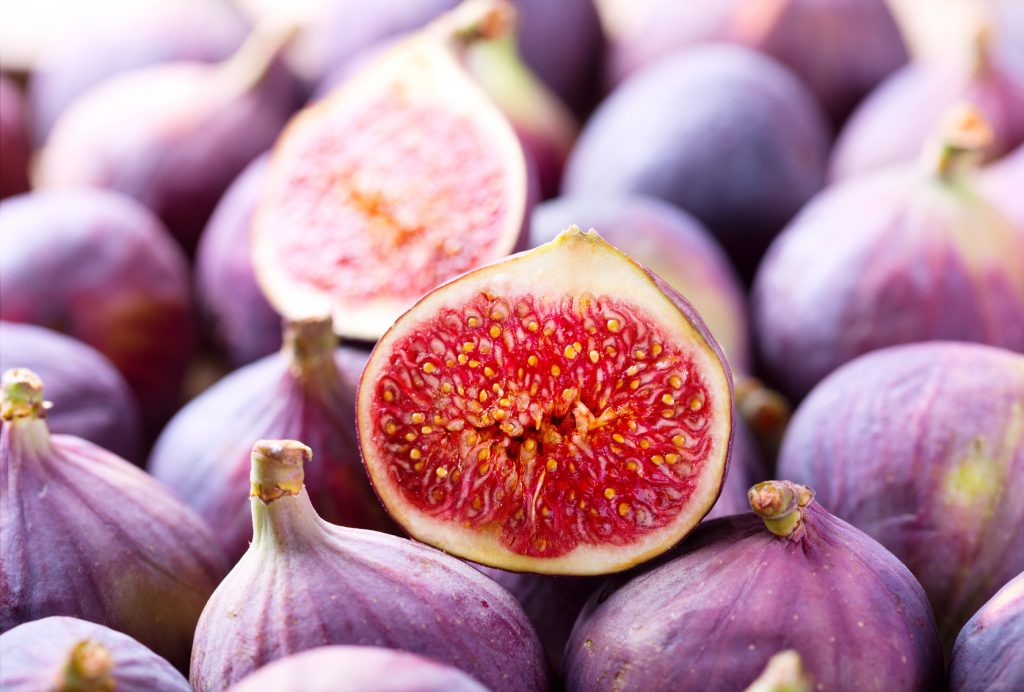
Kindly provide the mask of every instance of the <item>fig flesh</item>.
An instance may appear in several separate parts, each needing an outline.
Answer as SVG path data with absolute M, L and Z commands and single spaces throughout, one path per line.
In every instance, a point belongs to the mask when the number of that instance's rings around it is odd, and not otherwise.
M 24 100 L 17 86 L 4 76 L 0 74 L 0 150 L 3 154 L 0 158 L 0 199 L 27 192 L 30 188 L 28 177 L 29 161 L 31 150 L 27 117 Z
M 945 646 L 949 647 L 966 620 L 1001 586 L 1024 569 L 1024 413 L 1024 356 L 984 345 L 945 342 L 907 345 L 882 350 L 851 361 L 820 383 L 797 410 L 784 439 L 779 461 L 779 473 L 816 487 L 821 503 L 886 546 L 912 570 L 928 593 Z
M 944 674 L 942 653 L 929 606 L 922 588 L 902 563 L 867 535 L 828 513 L 805 487 L 783 481 L 765 481 L 749 490 L 754 513 L 720 519 L 702 525 L 682 546 L 675 559 L 626 579 L 614 580 L 593 597 L 578 622 L 566 651 L 566 688 L 571 691 L 598 689 L 613 681 L 622 689 L 741 690 L 760 676 L 771 656 L 784 649 L 796 650 L 819 689 L 907 691 L 941 689 Z
M 340 644 L 384 646 L 426 656 L 464 670 L 492 690 L 544 690 L 547 684 L 543 650 L 521 607 L 509 593 L 462 561 L 409 540 L 376 532 L 331 525 L 318 517 L 303 486 L 303 465 L 311 460 L 311 450 L 297 441 L 258 441 L 253 449 L 250 489 L 254 537 L 250 548 L 210 598 L 197 628 L 189 679 L 197 692 L 224 689 L 267 663 L 307 649 Z
M 546 245 L 466 274 L 431 292 L 397 321 L 376 345 L 360 382 L 357 405 L 358 430 L 363 459 L 375 489 L 394 519 L 417 539 L 481 564 L 516 571 L 585 575 L 618 571 L 658 554 L 680 541 L 709 510 L 720 492 L 732 435 L 732 379 L 719 348 L 692 307 L 669 286 L 602 240 L 595 232 L 572 227 Z
M 132 638 L 105 626 L 70 617 L 52 616 L 26 623 L 0 634 L 0 687 L 7 692 L 37 692 L 41 690 L 56 690 L 60 692 L 99 692 L 114 689 L 125 692 L 191 692 L 187 680 L 166 660 Z
M 78 437 L 50 434 L 46 424 L 41 380 L 30 370 L 14 369 L 4 372 L 0 404 L 2 419 L 0 438 L 0 559 L 0 632 L 23 623 L 52 615 L 73 616 L 106 625 L 134 638 L 181 669 L 186 669 L 194 629 L 204 604 L 228 568 L 205 523 L 165 487 L 128 462 Z
M 1024 572 L 1004 586 L 971 618 L 957 637 L 950 664 L 949 687 L 952 692 L 995 690 L 1008 692 L 1024 688 L 1024 585 Z

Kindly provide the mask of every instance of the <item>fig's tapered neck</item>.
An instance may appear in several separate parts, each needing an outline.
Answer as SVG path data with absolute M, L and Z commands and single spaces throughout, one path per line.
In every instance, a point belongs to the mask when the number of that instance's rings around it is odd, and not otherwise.
M 90 640 L 83 640 L 73 647 L 59 675 L 56 689 L 60 692 L 104 692 L 116 689 L 116 682 L 113 676 L 114 663 L 108 650 L 100 643 Z
M 262 23 L 255 27 L 236 52 L 219 65 L 218 69 L 225 82 L 233 88 L 233 93 L 243 93 L 255 89 L 264 79 L 276 59 L 294 40 L 300 34 L 300 26 L 296 23 Z
M 464 47 L 481 40 L 495 39 L 510 33 L 514 30 L 516 19 L 515 8 L 506 0 L 465 0 L 452 10 L 442 15 L 426 27 L 428 31 L 448 42 L 454 47 Z
M 269 548 L 273 550 L 301 544 L 304 540 L 317 535 L 314 530 L 321 523 L 303 485 L 303 465 L 311 459 L 312 453 L 309 447 L 299 442 L 291 440 L 268 440 L 255 443 L 252 454 L 250 498 L 253 524 L 253 540 L 250 550 L 261 551 Z
M 992 57 L 991 53 L 992 41 L 992 31 L 990 26 L 986 23 L 980 26 L 975 34 L 971 45 L 970 58 L 970 65 L 971 73 L 977 80 L 985 76 L 992 68 Z
M 940 179 L 950 180 L 977 168 L 993 139 L 991 127 L 977 107 L 969 103 L 961 103 L 946 113 L 933 145 L 927 155 L 927 165 Z
M 40 419 L 45 418 L 45 412 L 49 405 L 43 398 L 43 383 L 37 374 L 27 368 L 14 368 L 4 372 L 0 381 L 0 416 L 5 421 L 12 421 L 20 419 Z
M 311 318 L 309 319 L 287 321 L 284 326 L 282 349 L 288 361 L 292 374 L 299 379 L 323 379 L 334 381 L 335 374 L 334 352 L 338 342 L 332 328 L 331 318 Z
M 761 517 L 769 531 L 781 538 L 797 538 L 802 532 L 806 507 L 813 501 L 814 493 L 810 488 L 788 481 L 771 480 L 755 484 L 748 492 L 748 501 L 753 511 Z

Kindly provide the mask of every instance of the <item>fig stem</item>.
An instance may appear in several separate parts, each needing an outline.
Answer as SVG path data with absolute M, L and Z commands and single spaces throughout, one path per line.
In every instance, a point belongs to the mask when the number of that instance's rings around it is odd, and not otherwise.
M 957 177 L 966 171 L 974 170 L 978 165 L 984 152 L 992 142 L 993 136 L 991 128 L 978 108 L 973 104 L 965 102 L 956 105 L 947 112 L 942 122 L 930 166 L 940 178 L 947 180 Z
M 513 31 L 516 20 L 515 8 L 506 0 L 465 0 L 452 10 L 445 13 L 429 24 L 427 30 L 460 48 L 481 40 L 495 39 Z
M 226 82 L 233 87 L 235 93 L 244 93 L 252 90 L 260 84 L 276 58 L 300 34 L 300 27 L 296 22 L 274 21 L 260 23 L 253 29 L 236 52 L 220 64 L 219 71 Z
M 35 372 L 25 368 L 13 368 L 4 372 L 0 381 L 0 416 L 3 420 L 8 421 L 25 418 L 40 419 L 45 418 L 45 411 L 51 405 L 43 399 L 43 382 Z
M 976 79 L 982 77 L 989 72 L 992 67 L 991 57 L 992 31 L 990 25 L 986 22 L 979 26 L 974 36 L 970 47 L 971 73 Z
M 61 692 L 98 692 L 116 689 L 116 681 L 112 675 L 113 661 L 108 650 L 101 643 L 91 640 L 82 640 L 73 647 L 63 668 L 60 673 L 57 689 Z
M 333 331 L 331 317 L 320 317 L 286 321 L 284 325 L 282 350 L 288 360 L 291 372 L 297 379 L 307 379 L 314 378 L 334 381 L 334 351 L 338 341 Z
M 774 655 L 769 660 L 763 672 L 744 692 L 811 692 L 813 685 L 811 677 L 805 670 L 799 653 L 794 650 L 785 650 Z
M 778 536 L 785 538 L 795 538 L 802 527 L 805 508 L 813 500 L 814 494 L 812 490 L 804 486 L 789 481 L 771 480 L 755 484 L 748 492 L 748 501 L 753 511 L 761 517 L 769 531 Z
M 257 498 L 266 505 L 282 497 L 299 495 L 303 487 L 304 476 L 303 465 L 312 459 L 312 451 L 308 446 L 293 440 L 259 440 L 253 447 L 251 456 L 250 497 Z

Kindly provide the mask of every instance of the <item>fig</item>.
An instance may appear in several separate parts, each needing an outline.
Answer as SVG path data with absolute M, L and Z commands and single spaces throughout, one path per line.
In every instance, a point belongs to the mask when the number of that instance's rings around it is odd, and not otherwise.
M 31 76 L 28 93 L 33 133 L 37 145 L 42 145 L 61 114 L 79 97 L 95 85 L 117 74 L 163 62 L 178 61 L 214 62 L 227 58 L 243 41 L 246 31 L 245 23 L 230 4 L 213 0 L 161 0 L 142 4 L 126 3 L 117 4 L 116 13 L 97 9 L 97 17 L 66 36 L 43 55 Z
M 720 491 L 732 436 L 732 379 L 720 349 L 693 308 L 668 285 L 591 232 L 572 227 L 547 244 L 461 276 L 429 293 L 390 328 L 373 350 L 357 391 L 357 427 L 364 462 L 376 491 L 393 518 L 416 539 L 481 564 L 515 571 L 583 575 L 616 572 L 655 556 L 681 540 L 711 508 Z
M 1024 197 L 1019 192 L 1024 186 L 1024 143 L 1013 151 L 985 169 L 982 179 L 982 187 L 985 194 L 1020 231 L 1024 234 Z
M 166 660 L 132 638 L 102 625 L 70 617 L 51 616 L 14 627 L 0 635 L 0 659 L 4 660 L 0 673 L 0 687 L 7 692 L 37 692 L 41 690 L 96 692 L 115 689 L 127 692 L 187 692 L 191 690 L 185 677 Z
M 31 325 L 0 321 L 0 373 L 15 367 L 27 368 L 37 373 L 48 384 L 47 395 L 57 406 L 48 414 L 47 425 L 53 433 L 72 435 L 83 438 L 137 464 L 142 462 L 142 431 L 138 405 L 126 382 L 110 361 L 86 344 L 48 329 Z
M 188 252 L 193 251 L 200 233 L 223 192 L 248 163 L 271 146 L 297 103 L 299 85 L 276 56 L 288 38 L 286 32 L 259 27 L 235 54 L 222 63 L 173 62 L 132 70 L 95 86 L 60 116 L 39 157 L 37 180 L 40 187 L 92 186 L 112 189 L 127 194 L 154 211 Z
M 506 21 L 504 4 L 482 1 L 460 6 L 367 65 L 327 97 L 294 117 L 272 153 L 265 190 L 254 219 L 253 251 L 257 277 L 272 305 L 288 319 L 333 313 L 340 335 L 365 340 L 376 340 L 406 308 L 435 286 L 457 274 L 508 254 L 520 241 L 527 212 L 527 177 L 523 152 L 507 120 L 458 62 L 459 45 L 502 31 Z
M 992 141 L 985 153 L 986 158 L 994 160 L 1024 142 L 1024 74 L 1012 74 L 1000 56 L 990 49 L 987 30 L 979 34 L 974 55 L 969 59 L 959 56 L 938 60 L 910 63 L 882 82 L 854 112 L 838 137 L 829 164 L 829 177 L 834 180 L 857 176 L 895 164 L 913 161 L 941 121 L 944 113 L 961 101 L 974 102 L 992 129 Z
M 176 406 L 186 366 L 195 342 L 187 260 L 160 222 L 149 211 L 123 195 L 106 190 L 42 190 L 0 202 L 0 236 L 4 250 L 0 255 L 0 320 L 38 324 L 71 335 L 98 350 L 118 368 L 137 397 L 147 434 L 156 432 Z
M 950 664 L 949 685 L 952 692 L 995 690 L 1008 692 L 1024 689 L 1024 653 L 1020 644 L 1024 639 L 1024 573 L 1021 573 L 1004 586 L 971 618 L 957 637 Z
M 835 184 L 816 197 L 775 241 L 759 269 L 753 292 L 753 313 L 763 364 L 773 383 L 797 401 L 834 368 L 865 352 L 896 344 L 941 339 L 982 342 L 1024 352 L 1024 237 L 977 191 L 973 175 L 974 164 L 988 137 L 988 129 L 976 110 L 966 106 L 950 112 L 936 148 L 926 150 L 922 166 L 908 166 Z
M 607 70 L 615 83 L 647 64 L 677 50 L 708 40 L 726 40 L 756 49 L 784 63 L 812 90 L 835 124 L 841 123 L 863 97 L 880 81 L 906 62 L 908 55 L 899 27 L 885 0 L 729 0 L 711 3 L 673 0 L 654 0 L 638 5 L 627 0 L 599 0 L 611 44 Z
M 231 185 L 220 200 L 200 238 L 195 257 L 195 275 L 197 299 L 203 315 L 205 329 L 233 367 L 244 365 L 276 351 L 281 347 L 281 317 L 270 305 L 258 285 L 252 263 L 250 238 L 252 221 L 266 174 L 268 155 L 255 159 Z
M 570 196 L 544 202 L 533 210 L 530 226 L 530 245 L 535 247 L 553 239 L 558 230 L 575 224 L 583 228 L 597 228 L 605 240 L 654 272 L 693 304 L 722 348 L 734 372 L 749 372 L 751 367 L 745 291 L 728 259 L 701 223 L 679 208 L 655 198 L 638 195 L 616 197 Z M 745 499 L 747 484 L 743 489 L 743 503 Z
M 0 199 L 27 192 L 29 188 L 28 172 L 31 149 L 28 126 L 23 97 L 17 86 L 5 77 L 0 74 L 0 150 L 3 154 L 0 158 Z
M 50 435 L 47 427 L 41 380 L 31 370 L 15 368 L 4 372 L 0 394 L 0 532 L 3 538 L 0 548 L 0 632 L 26 622 L 53 615 L 72 616 L 105 625 L 131 636 L 181 669 L 186 667 L 194 629 L 205 602 L 228 569 L 224 559 L 204 522 L 162 485 L 130 463 L 82 439 L 64 435 Z
M 779 461 L 779 473 L 815 487 L 822 505 L 875 538 L 901 559 L 920 580 L 933 606 L 939 630 L 948 648 L 967 619 L 1001 586 L 1024 569 L 1024 413 L 1024 356 L 985 345 L 942 342 L 893 347 L 860 357 L 839 369 L 819 384 L 797 410 L 784 439 Z
M 183 407 L 161 433 L 148 462 L 148 471 L 177 492 L 210 526 L 232 563 L 245 554 L 252 536 L 251 512 L 244 493 L 249 475 L 251 440 L 262 434 L 308 439 L 319 451 L 318 463 L 311 467 L 306 477 L 308 495 L 319 515 L 334 523 L 370 529 L 387 530 L 393 529 L 369 485 L 361 463 L 356 437 L 354 408 L 355 388 L 366 360 L 366 353 L 348 348 L 338 349 L 329 319 L 313 319 L 285 324 L 282 352 L 267 357 L 227 375 Z
M 464 672 L 422 656 L 378 647 L 360 646 L 327 646 L 291 655 L 267 665 L 246 677 L 230 688 L 229 692 L 264 692 L 269 689 L 278 692 L 361 692 L 368 689 L 377 692 L 488 692 L 481 684 Z
M 627 578 L 611 581 L 591 599 L 576 626 L 566 650 L 565 677 L 567 690 L 606 689 L 612 680 L 619 689 L 743 690 L 760 676 L 771 656 L 786 648 L 796 651 L 819 689 L 907 691 L 941 689 L 944 679 L 943 655 L 925 593 L 908 569 L 873 539 L 829 513 L 813 499 L 813 490 L 786 481 L 766 481 L 750 488 L 749 499 L 754 512 L 702 524 L 670 561 Z
M 652 64 L 622 84 L 598 108 L 584 127 L 566 166 L 562 194 L 601 197 L 641 193 L 666 200 L 694 215 L 713 232 L 743 276 L 749 278 L 768 243 L 808 198 L 823 186 L 829 143 L 828 126 L 813 96 L 786 67 L 749 49 L 727 45 L 699 46 Z
M 254 542 L 211 597 L 197 627 L 189 678 L 196 691 L 220 690 L 267 663 L 303 650 L 334 644 L 386 646 L 426 656 L 465 671 L 493 690 L 545 690 L 547 681 L 542 649 L 520 606 L 509 593 L 465 563 L 433 549 L 396 536 L 328 524 L 315 513 L 303 484 L 303 467 L 312 457 L 311 449 L 294 440 L 260 441 L 253 446 L 250 495 Z

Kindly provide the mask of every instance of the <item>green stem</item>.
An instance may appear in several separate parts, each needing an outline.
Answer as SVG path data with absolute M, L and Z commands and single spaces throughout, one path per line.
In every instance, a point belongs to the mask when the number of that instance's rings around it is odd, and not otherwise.
M 992 130 L 979 109 L 973 104 L 967 102 L 958 104 L 949 110 L 943 119 L 935 144 L 932 148 L 930 167 L 938 177 L 944 180 L 952 180 L 965 172 L 976 169 L 993 138 Z
M 251 456 L 250 489 L 250 496 L 268 504 L 282 497 L 299 495 L 303 487 L 304 475 L 303 465 L 312 459 L 312 450 L 300 442 L 292 440 L 260 440 L 254 445 Z
M 112 674 L 114 664 L 109 652 L 102 644 L 91 640 L 83 640 L 73 647 L 64 666 L 60 672 L 57 689 L 61 692 L 104 692 L 115 689 L 116 682 Z
M 288 360 L 290 369 L 294 376 L 302 380 L 328 381 L 332 382 L 337 379 L 334 357 L 334 352 L 338 342 L 337 337 L 333 332 L 332 321 L 329 317 L 286 321 L 284 326 L 282 350 Z
M 748 492 L 748 501 L 753 511 L 761 517 L 769 531 L 778 536 L 785 538 L 794 538 L 798 536 L 803 524 L 805 509 L 813 499 L 814 495 L 812 490 L 804 486 L 788 481 L 771 480 L 755 484 Z
M 45 418 L 45 412 L 50 404 L 43 399 L 43 383 L 37 374 L 27 368 L 13 368 L 4 372 L 0 381 L 0 417 L 6 421 L 25 418 L 40 419 Z

